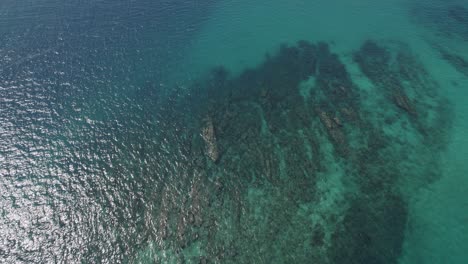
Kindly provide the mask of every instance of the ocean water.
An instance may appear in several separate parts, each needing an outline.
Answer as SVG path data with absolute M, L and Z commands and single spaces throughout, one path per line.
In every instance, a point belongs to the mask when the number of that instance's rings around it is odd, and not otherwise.
M 0 263 L 439 263 L 468 263 L 468 52 L 468 5 L 467 1 L 411 0 L 370 1 L 318 0 L 267 1 L 225 0 L 212 1 L 168 0 L 48 0 L 22 1 L 4 0 L 0 2 Z

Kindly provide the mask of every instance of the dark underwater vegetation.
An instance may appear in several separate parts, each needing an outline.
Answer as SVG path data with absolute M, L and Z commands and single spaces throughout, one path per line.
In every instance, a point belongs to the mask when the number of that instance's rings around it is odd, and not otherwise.
M 156 226 L 161 251 L 180 252 L 177 258 L 198 262 L 245 263 L 396 263 L 401 254 L 408 214 L 407 202 L 409 189 L 413 191 L 437 179 L 439 170 L 438 153 L 444 149 L 451 124 L 451 110 L 445 99 L 438 94 L 438 87 L 406 45 L 400 44 L 390 46 L 369 40 L 354 54 L 354 60 L 377 89 L 370 95 L 354 83 L 338 56 L 331 51 L 328 44 L 300 41 L 294 46 L 283 45 L 276 54 L 266 56 L 265 61 L 257 67 L 246 70 L 238 76 L 230 76 L 226 69 L 218 67 L 191 87 L 191 93 L 170 104 L 174 107 L 183 106 L 185 115 L 170 120 L 190 125 L 183 131 L 185 143 L 181 149 L 190 165 L 185 184 L 176 187 L 166 186 L 159 192 L 164 194 L 159 201 L 159 222 Z M 414 184 L 404 191 L 400 186 L 409 180 Z M 190 256 L 187 252 L 197 252 L 196 256 Z M 156 255 L 162 252 L 150 252 Z

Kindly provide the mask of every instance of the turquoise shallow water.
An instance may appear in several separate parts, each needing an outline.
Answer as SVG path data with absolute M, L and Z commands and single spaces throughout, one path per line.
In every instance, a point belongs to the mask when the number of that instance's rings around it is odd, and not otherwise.
M 203 1 L 71 1 L 1 1 L 0 5 L 0 263 L 466 263 L 468 259 L 468 177 L 467 105 L 468 93 L 468 5 L 463 1 L 342 1 L 247 1 L 241 0 Z

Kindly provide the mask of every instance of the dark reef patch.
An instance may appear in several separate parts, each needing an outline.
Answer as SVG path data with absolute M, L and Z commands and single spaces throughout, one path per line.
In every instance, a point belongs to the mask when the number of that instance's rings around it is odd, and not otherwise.
M 408 214 L 408 190 L 414 190 L 437 177 L 437 154 L 444 145 L 445 135 L 450 126 L 450 111 L 445 100 L 438 95 L 436 85 L 406 45 L 383 45 L 374 41 L 367 41 L 355 52 L 354 59 L 362 72 L 376 88 L 366 93 L 355 83 L 337 54 L 332 53 L 327 43 L 314 44 L 301 40 L 296 46 L 282 45 L 275 55 L 267 57 L 262 64 L 233 77 L 222 67 L 215 68 L 208 76 L 196 82 L 187 94 L 170 103 L 172 109 L 182 107 L 187 115 L 173 116 L 165 122 L 177 122 L 185 124 L 185 130 L 177 132 L 186 144 L 183 149 L 185 161 L 190 164 L 189 170 L 178 174 L 186 183 L 176 187 L 168 185 L 161 188 L 154 214 L 159 221 L 153 228 L 158 231 L 152 235 L 157 243 L 142 252 L 152 251 L 155 259 L 164 261 L 164 252 L 174 252 L 181 261 L 239 263 L 396 263 L 401 253 Z M 407 181 L 414 184 L 404 190 L 400 186 Z
M 414 22 L 431 30 L 438 35 L 452 38 L 456 38 L 464 40 L 468 40 L 468 8 L 466 5 L 454 4 L 439 6 L 435 6 L 428 3 L 421 2 L 414 5 L 410 13 L 411 18 Z
M 468 25 L 468 9 L 462 6 L 458 5 L 453 5 L 455 6 L 450 6 L 448 9 L 448 16 L 454 20 L 459 22 L 460 23 Z
M 379 205 L 377 212 L 374 208 L 368 208 L 368 206 L 375 207 L 376 204 L 375 197 L 369 198 L 361 198 L 353 201 L 348 213 L 344 218 L 341 226 L 334 235 L 335 243 L 331 250 L 333 253 L 332 263 L 350 263 L 354 264 L 367 263 L 396 263 L 401 253 L 401 247 L 403 243 L 407 216 L 408 212 L 405 203 L 401 197 L 394 196 L 386 196 L 385 200 L 377 199 L 386 203 Z
M 440 45 L 434 44 L 432 44 L 433 49 L 434 48 L 440 53 L 441 57 L 451 65 L 459 72 L 464 75 L 468 77 L 468 60 L 461 56 L 453 52 L 449 51 L 449 49 L 445 48 Z

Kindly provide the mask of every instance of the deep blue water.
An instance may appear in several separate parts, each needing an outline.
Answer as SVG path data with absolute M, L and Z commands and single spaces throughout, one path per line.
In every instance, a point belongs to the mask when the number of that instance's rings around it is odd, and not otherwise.
M 148 240 L 144 230 L 140 230 L 146 221 L 143 215 L 152 191 L 165 177 L 165 172 L 174 162 L 162 152 L 168 143 L 161 140 L 172 135 L 164 135 L 164 124 L 159 124 L 157 100 L 162 93 L 160 87 L 166 81 L 169 70 L 182 56 L 184 45 L 210 10 L 209 0 L 202 4 L 189 1 L 156 2 L 152 1 L 10 1 L 1 3 L 1 68 L 1 172 L 2 206 L 0 259 L 7 263 L 28 262 L 46 263 L 57 262 L 118 262 L 131 259 L 140 245 Z
M 0 3 L 0 263 L 306 263 L 465 263 L 467 259 L 466 185 L 467 113 L 466 105 L 468 77 L 468 8 L 464 2 L 392 1 L 380 4 L 368 0 L 350 4 L 343 1 L 263 1 L 115 0 L 17 1 L 5 0 Z

